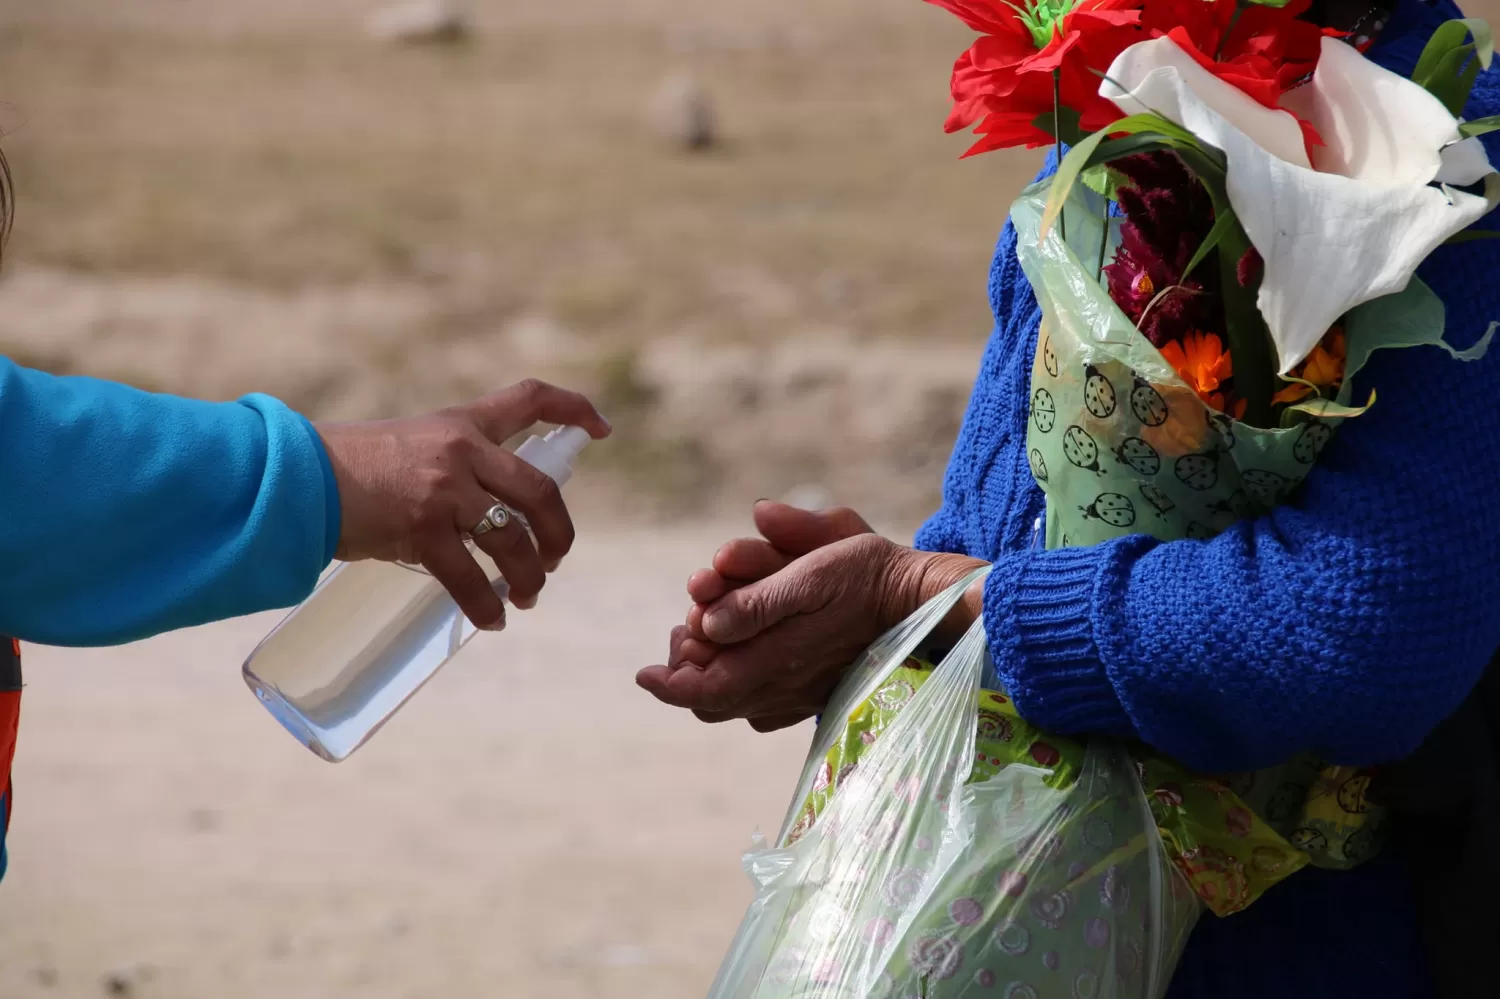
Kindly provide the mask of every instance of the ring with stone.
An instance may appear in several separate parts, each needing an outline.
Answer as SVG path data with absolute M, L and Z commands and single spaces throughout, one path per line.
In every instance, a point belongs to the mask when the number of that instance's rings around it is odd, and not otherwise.
M 510 522 L 513 516 L 512 510 L 503 503 L 498 502 L 488 510 L 485 515 L 470 532 L 471 537 L 477 537 L 488 532 L 506 527 Z

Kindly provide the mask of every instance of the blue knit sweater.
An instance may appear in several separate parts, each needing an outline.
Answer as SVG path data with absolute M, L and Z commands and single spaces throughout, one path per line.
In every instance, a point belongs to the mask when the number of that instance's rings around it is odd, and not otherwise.
M 212 403 L 144 392 L 127 386 L 85 377 L 59 377 L 21 367 L 0 356 L 0 634 L 29 642 L 73 646 L 116 645 L 166 631 L 295 603 L 306 597 L 333 556 L 341 529 L 337 484 L 319 436 L 308 421 L 273 398 L 255 394 L 235 403 Z
M 918 547 L 978 556 L 995 563 L 985 594 L 985 622 L 1000 680 L 1028 719 L 1060 732 L 1135 737 L 1192 766 L 1210 770 L 1254 770 L 1308 750 L 1354 766 L 1394 761 L 1410 753 L 1468 695 L 1500 641 L 1500 388 L 1500 350 L 1473 364 L 1458 363 L 1435 347 L 1378 353 L 1357 380 L 1358 394 L 1377 388 L 1375 408 L 1342 429 L 1294 500 L 1270 515 L 1240 524 L 1213 540 L 1164 543 L 1138 536 L 1080 549 L 1032 550 L 1029 535 L 1044 506 L 1025 456 L 1028 383 L 1040 316 L 1016 257 L 1015 234 L 1008 224 L 999 240 L 989 287 L 996 322 L 945 481 L 945 503 L 918 535 Z M 1430 995 L 1402 858 L 1390 852 L 1351 873 L 1299 872 L 1241 915 L 1200 922 L 1174 979 L 1172 999 Z M 1500 242 L 1440 248 L 1420 273 L 1447 305 L 1449 339 L 1466 347 L 1500 316 Z M 1448 1 L 1403 0 L 1371 57 L 1400 73 L 1409 73 L 1434 26 L 1459 13 Z M 1500 70 L 1481 75 L 1467 117 L 1500 113 Z

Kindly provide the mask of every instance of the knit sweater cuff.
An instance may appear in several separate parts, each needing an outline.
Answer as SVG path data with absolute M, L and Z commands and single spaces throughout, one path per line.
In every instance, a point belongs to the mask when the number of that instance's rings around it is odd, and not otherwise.
M 1092 548 L 1010 553 L 996 562 L 984 588 L 985 625 L 997 676 L 1023 716 L 1032 723 L 1065 734 L 1099 734 L 1131 738 L 1137 735 L 1108 677 L 1094 634 L 1095 593 L 1100 579 L 1099 552 Z

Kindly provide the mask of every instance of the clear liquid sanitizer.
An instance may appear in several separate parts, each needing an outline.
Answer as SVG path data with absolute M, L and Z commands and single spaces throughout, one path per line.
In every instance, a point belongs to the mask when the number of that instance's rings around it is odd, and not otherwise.
M 257 647 L 242 667 L 246 683 L 282 725 L 320 757 L 331 762 L 343 761 L 371 735 L 477 632 L 439 582 L 420 567 L 372 560 L 339 564 Z M 542 438 L 532 436 L 515 453 L 562 486 L 571 478 L 573 461 L 591 438 L 581 427 L 561 427 Z M 470 549 L 503 600 L 508 589 L 495 563 L 470 543 Z

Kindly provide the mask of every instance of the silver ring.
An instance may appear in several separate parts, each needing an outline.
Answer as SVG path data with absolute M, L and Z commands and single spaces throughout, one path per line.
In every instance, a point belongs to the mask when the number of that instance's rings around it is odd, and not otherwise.
M 488 510 L 485 515 L 473 529 L 469 532 L 471 537 L 477 537 L 488 532 L 506 527 L 510 522 L 513 515 L 511 510 L 503 503 L 497 503 Z

